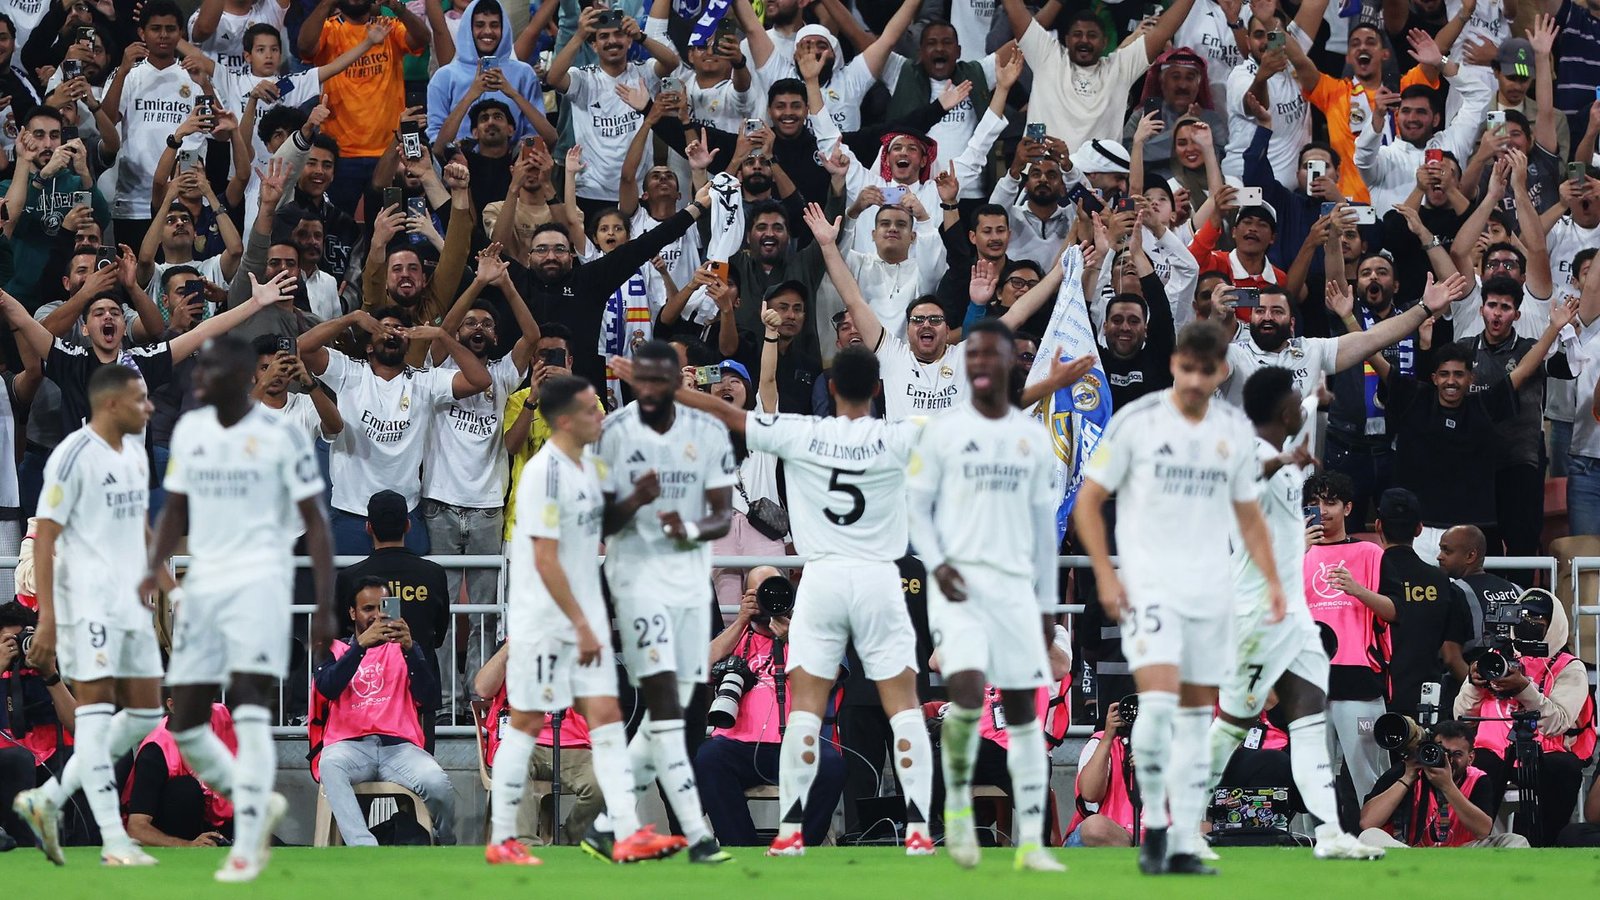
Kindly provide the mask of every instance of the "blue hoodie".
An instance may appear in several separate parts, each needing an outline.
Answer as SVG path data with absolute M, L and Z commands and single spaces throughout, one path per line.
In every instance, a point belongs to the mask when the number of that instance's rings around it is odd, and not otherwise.
M 479 71 L 480 57 L 472 37 L 472 17 L 481 0 L 472 0 L 456 23 L 454 35 L 456 54 L 451 63 L 438 69 L 429 82 L 427 131 L 430 139 L 436 138 L 445 120 L 456 105 L 468 92 Z M 518 91 L 540 112 L 544 112 L 543 89 L 532 67 L 514 56 L 512 34 L 502 12 L 503 31 L 496 53 L 505 80 Z M 524 120 L 518 105 L 503 92 L 485 92 L 479 99 L 498 99 L 510 107 L 516 130 L 512 140 L 536 134 L 531 124 Z M 469 115 L 462 119 L 455 139 L 469 137 L 472 125 Z

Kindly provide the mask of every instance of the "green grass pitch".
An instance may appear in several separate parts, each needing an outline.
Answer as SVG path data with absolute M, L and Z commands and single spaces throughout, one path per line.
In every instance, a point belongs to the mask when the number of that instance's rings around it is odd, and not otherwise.
M 539 852 L 546 864 L 532 868 L 487 868 L 477 847 L 452 848 L 279 848 L 262 878 L 250 885 L 218 885 L 210 878 L 225 851 L 205 849 L 154 849 L 162 865 L 148 869 L 110 869 L 99 866 L 93 848 L 69 848 L 67 868 L 52 867 L 37 852 L 21 848 L 0 858 L 7 896 L 54 900 L 182 900 L 193 897 L 397 900 L 517 898 L 625 898 L 717 900 L 735 897 L 783 900 L 970 898 L 1017 900 L 1024 898 L 1226 898 L 1407 900 L 1517 894 L 1563 898 L 1600 897 L 1600 850 L 1402 850 L 1380 861 L 1319 861 L 1306 849 L 1224 849 L 1219 878 L 1145 878 L 1135 874 L 1133 850 L 1055 850 L 1070 871 L 1061 875 L 1012 871 L 1010 850 L 989 850 L 977 871 L 960 870 L 944 856 L 912 859 L 887 848 L 816 848 L 803 859 L 767 859 L 760 848 L 735 848 L 736 862 L 713 868 L 691 867 L 683 857 L 629 866 L 609 866 L 584 856 L 575 848 L 546 848 Z

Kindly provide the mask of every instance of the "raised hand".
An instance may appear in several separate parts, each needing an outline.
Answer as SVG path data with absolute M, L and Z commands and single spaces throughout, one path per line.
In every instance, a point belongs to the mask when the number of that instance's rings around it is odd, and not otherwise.
M 973 87 L 971 81 L 963 81 L 958 84 L 948 80 L 945 87 L 941 91 L 937 101 L 947 111 L 958 106 L 970 96 Z
M 478 253 L 477 271 L 474 279 L 481 285 L 487 285 L 495 283 L 504 277 L 508 270 L 508 262 L 501 256 L 503 248 L 499 242 L 493 242 Z
M 293 301 L 297 278 L 288 270 L 282 270 L 265 283 L 259 282 L 253 273 L 248 273 L 251 285 L 251 299 L 259 307 L 264 308 L 275 303 Z
M 936 188 L 942 204 L 955 204 L 959 199 L 960 183 L 956 174 L 953 161 L 951 161 L 945 170 L 939 172 L 935 179 Z M 907 197 L 913 196 L 908 192 Z
M 803 218 L 817 242 L 822 246 L 834 245 L 842 225 L 842 217 L 830 221 L 823 212 L 821 207 L 814 202 L 807 204 L 803 214 Z
M 631 80 L 626 82 L 618 83 L 614 89 L 616 95 L 635 111 L 642 112 L 650 102 L 651 94 L 642 80 Z
M 980 257 L 973 264 L 969 284 L 969 298 L 971 302 L 983 305 L 989 304 L 995 297 L 998 285 L 998 272 L 996 264 L 990 260 Z

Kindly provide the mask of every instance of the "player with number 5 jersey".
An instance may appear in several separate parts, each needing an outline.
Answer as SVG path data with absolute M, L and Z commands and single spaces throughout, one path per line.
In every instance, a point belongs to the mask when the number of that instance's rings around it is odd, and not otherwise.
M 804 807 L 817 770 L 821 716 L 848 642 L 853 638 L 867 677 L 875 681 L 894 736 L 894 766 L 907 800 L 907 855 L 932 855 L 933 847 L 926 822 L 932 779 L 930 746 L 917 701 L 915 632 L 903 601 L 896 562 L 908 547 L 907 467 L 922 426 L 913 421 L 890 423 L 871 417 L 871 404 L 880 388 L 879 360 L 862 346 L 851 346 L 837 354 L 829 387 L 841 415 L 829 418 L 789 414 L 747 413 L 709 395 L 687 388 L 678 390 L 679 403 L 717 415 L 732 432 L 743 434 L 750 452 L 767 451 L 784 461 L 791 529 L 798 552 L 807 559 L 790 626 L 789 675 L 794 705 L 780 749 L 779 783 L 781 824 L 768 855 L 802 856 Z

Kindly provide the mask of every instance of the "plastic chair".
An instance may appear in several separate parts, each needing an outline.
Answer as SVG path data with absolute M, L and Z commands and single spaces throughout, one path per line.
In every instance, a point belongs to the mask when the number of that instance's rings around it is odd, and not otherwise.
M 357 799 L 387 797 L 395 800 L 397 806 L 403 807 L 409 803 L 413 815 L 421 828 L 429 834 L 430 845 L 434 843 L 433 820 L 424 802 L 417 794 L 397 783 L 380 781 L 360 783 L 352 787 Z M 342 846 L 343 840 L 324 791 L 319 785 L 313 845 L 319 847 Z

